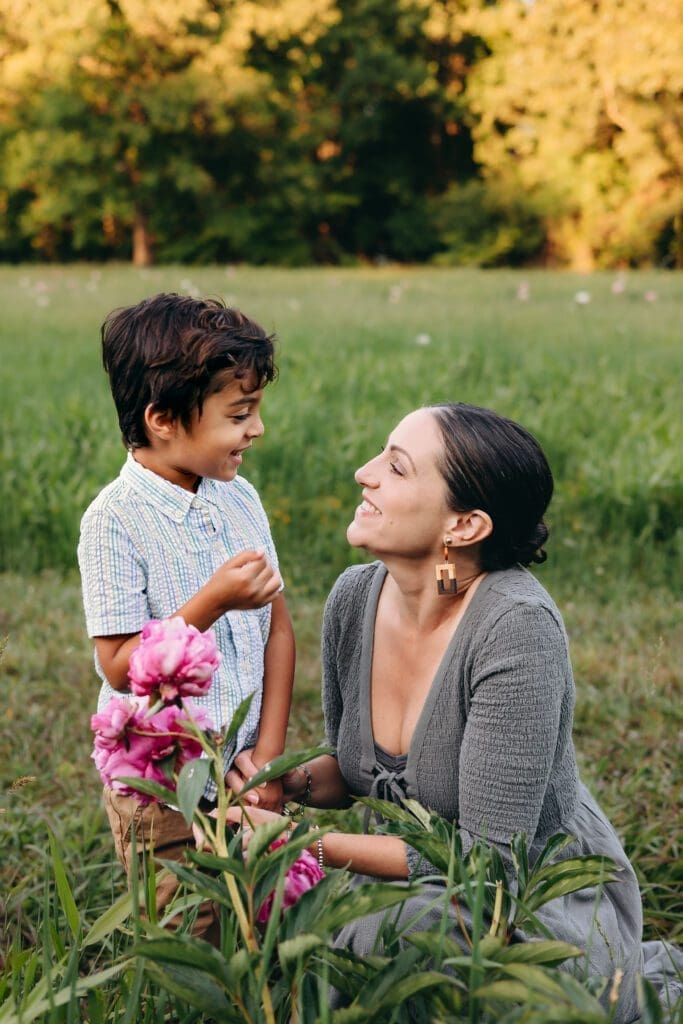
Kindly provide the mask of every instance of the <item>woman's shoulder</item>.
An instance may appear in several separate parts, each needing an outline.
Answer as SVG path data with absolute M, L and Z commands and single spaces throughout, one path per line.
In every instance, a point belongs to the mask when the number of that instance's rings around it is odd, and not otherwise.
M 564 632 L 562 617 L 554 601 L 548 592 L 530 571 L 520 566 L 489 573 L 482 597 L 483 608 L 490 623 L 504 615 L 513 614 L 524 615 L 535 614 L 543 618 L 551 617 Z
M 374 562 L 369 564 L 359 564 L 350 566 L 337 578 L 327 599 L 326 606 L 326 613 L 340 615 L 361 613 L 366 601 L 367 596 L 378 572 L 383 570 L 382 562 Z

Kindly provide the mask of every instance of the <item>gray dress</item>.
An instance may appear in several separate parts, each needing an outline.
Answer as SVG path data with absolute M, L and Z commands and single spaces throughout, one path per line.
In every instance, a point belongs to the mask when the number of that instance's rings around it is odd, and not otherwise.
M 509 841 L 515 832 L 527 833 L 532 861 L 549 837 L 559 831 L 576 837 L 563 856 L 591 853 L 610 856 L 620 868 L 619 881 L 604 887 L 596 907 L 596 891 L 586 890 L 550 902 L 537 915 L 555 937 L 585 949 L 588 972 L 610 977 L 618 967 L 624 972 L 616 1021 L 622 1024 L 638 1019 L 635 978 L 643 969 L 641 901 L 636 876 L 611 825 L 578 777 L 571 734 L 574 702 L 574 686 L 563 620 L 549 595 L 533 576 L 521 567 L 488 574 L 477 588 L 442 658 L 419 718 L 404 762 L 387 759 L 374 743 L 371 713 L 371 673 L 376 609 L 387 571 L 381 563 L 351 567 L 337 580 L 326 605 L 323 628 L 323 700 L 327 742 L 336 749 L 340 769 L 353 796 L 373 795 L 399 802 L 405 795 L 458 824 L 465 853 L 478 837 L 494 844 L 509 863 Z M 380 920 L 373 916 L 346 927 L 338 941 L 362 955 L 372 951 Z M 669 951 L 648 949 L 653 975 L 670 961 Z M 411 875 L 434 873 L 407 847 L 407 863 Z M 433 888 L 426 884 L 422 907 L 406 906 L 403 913 L 412 916 L 434 900 Z M 430 927 L 430 912 L 420 920 L 420 929 Z

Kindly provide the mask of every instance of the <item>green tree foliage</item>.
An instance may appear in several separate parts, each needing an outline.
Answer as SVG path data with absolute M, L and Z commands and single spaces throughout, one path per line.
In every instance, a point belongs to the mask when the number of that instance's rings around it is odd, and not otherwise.
M 135 261 L 341 262 L 359 257 L 492 265 L 544 257 L 578 267 L 648 262 L 683 265 L 683 0 L 499 0 L 83 0 L 76 6 L 53 0 L 6 0 L 0 17 L 0 258 L 134 257 Z
M 493 8 L 484 8 L 476 21 L 492 52 L 470 77 L 468 92 L 478 118 L 475 153 L 490 178 L 533 198 L 544 211 L 551 256 L 578 268 L 646 260 L 664 245 L 664 261 L 683 264 L 683 0 L 655 0 L 645 5 L 636 0 L 503 0 Z
M 190 235 L 203 218 L 202 205 L 227 187 L 237 191 L 252 174 L 260 128 L 251 105 L 263 90 L 262 75 L 245 64 L 244 55 L 254 30 L 300 23 L 286 3 L 269 12 L 267 5 L 175 0 L 91 0 L 52 26 L 50 4 L 24 2 L 28 16 L 21 37 L 10 37 L 6 24 L 2 27 L 9 51 L 4 79 L 4 183 L 7 196 L 17 197 L 11 213 L 15 227 L 51 259 L 79 251 L 94 255 L 126 252 L 132 234 L 134 262 L 151 263 L 155 242 L 171 256 L 177 234 Z M 323 14 L 327 1 L 308 3 L 304 20 Z

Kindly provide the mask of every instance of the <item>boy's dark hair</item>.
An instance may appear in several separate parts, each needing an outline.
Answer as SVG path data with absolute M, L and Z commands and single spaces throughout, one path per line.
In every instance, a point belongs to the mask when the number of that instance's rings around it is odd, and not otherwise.
M 483 542 L 481 550 L 482 568 L 487 571 L 508 568 L 516 564 L 528 565 L 545 561 L 546 553 L 542 547 L 550 534 L 543 518 L 553 493 L 553 477 L 547 460 L 538 442 L 526 429 L 490 410 L 462 403 L 453 403 L 430 407 L 441 430 L 444 447 L 440 468 L 448 489 L 447 502 L 453 511 L 467 511 L 478 508 L 490 515 L 494 532 Z
M 238 310 L 226 307 L 219 299 L 193 298 L 172 293 L 161 293 L 131 306 L 112 311 L 104 321 L 101 332 L 103 365 L 108 374 L 124 443 L 127 448 L 147 447 L 149 442 L 144 423 L 144 411 L 150 404 L 177 417 L 187 429 L 190 425 L 194 409 L 201 415 L 205 399 L 226 385 L 226 370 L 236 379 L 251 378 L 249 387 L 256 389 L 273 380 L 277 372 L 274 362 L 274 338 Z

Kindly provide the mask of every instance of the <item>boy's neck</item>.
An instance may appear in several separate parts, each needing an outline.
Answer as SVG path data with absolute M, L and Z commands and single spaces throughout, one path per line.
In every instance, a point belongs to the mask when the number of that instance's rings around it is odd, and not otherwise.
M 162 478 L 186 490 L 196 493 L 203 477 L 188 473 L 178 467 L 169 465 L 152 447 L 132 449 L 130 453 L 136 462 Z

